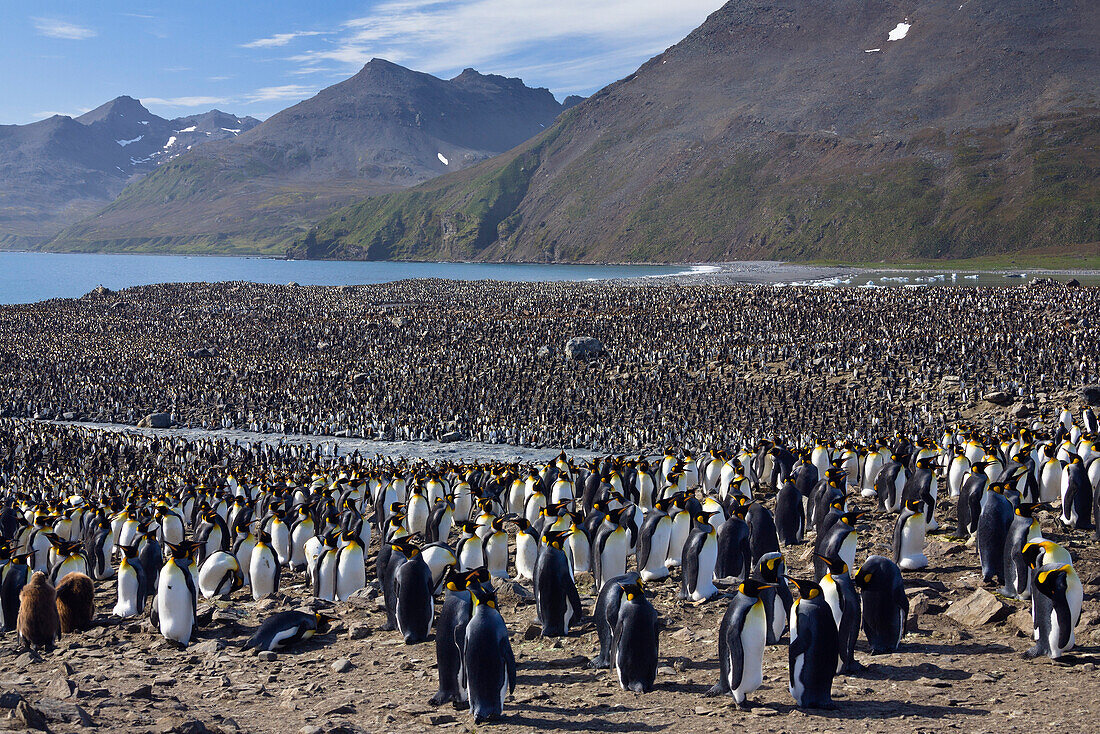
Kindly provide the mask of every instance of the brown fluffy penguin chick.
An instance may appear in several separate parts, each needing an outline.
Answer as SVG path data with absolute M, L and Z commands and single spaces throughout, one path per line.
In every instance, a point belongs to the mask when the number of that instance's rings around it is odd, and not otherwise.
M 94 613 L 94 586 L 92 581 L 87 575 L 77 572 L 70 572 L 64 576 L 56 588 L 56 607 L 62 633 L 86 630 L 90 627 Z
M 57 610 L 55 589 L 49 582 L 45 574 L 41 572 L 35 572 L 20 593 L 20 604 L 17 622 L 17 634 L 26 646 L 52 649 L 54 642 L 60 635 L 60 627 Z

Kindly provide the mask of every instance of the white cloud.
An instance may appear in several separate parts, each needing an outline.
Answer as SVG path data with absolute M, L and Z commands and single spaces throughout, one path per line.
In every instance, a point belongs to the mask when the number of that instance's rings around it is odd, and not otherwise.
M 37 17 L 31 19 L 34 26 L 40 35 L 55 38 L 69 40 L 84 40 L 98 35 L 95 30 L 57 19 Z
M 522 67 L 541 73 L 538 78 L 524 79 L 530 83 L 552 84 L 560 90 L 592 89 L 630 72 L 646 59 L 678 41 L 723 4 L 722 0 L 539 0 L 387 0 L 374 7 L 368 16 L 353 18 L 311 48 L 288 58 L 299 65 L 298 73 L 311 73 L 337 63 L 349 72 L 377 56 L 430 73 L 450 73 L 469 66 L 488 71 L 513 75 Z
M 201 107 L 210 105 L 225 104 L 233 100 L 224 97 L 206 96 L 182 96 L 171 98 L 147 97 L 141 99 L 142 105 L 158 105 L 167 107 L 180 108 Z
M 286 85 L 260 88 L 251 93 L 244 95 L 246 100 L 251 103 L 284 100 L 297 100 L 310 96 L 316 92 L 317 88 L 313 86 L 291 84 Z
M 270 37 L 258 39 L 241 45 L 245 48 L 259 48 L 280 47 L 285 46 L 295 39 L 301 37 L 324 35 L 319 31 L 296 31 L 287 33 L 278 33 Z

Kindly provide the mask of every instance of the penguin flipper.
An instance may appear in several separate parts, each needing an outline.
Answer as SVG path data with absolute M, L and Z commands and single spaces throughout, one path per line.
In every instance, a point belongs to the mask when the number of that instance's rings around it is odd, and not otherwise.
M 505 663 L 508 686 L 509 693 L 514 693 L 516 682 L 516 665 L 513 651 L 507 637 L 503 637 L 499 644 L 501 657 Z

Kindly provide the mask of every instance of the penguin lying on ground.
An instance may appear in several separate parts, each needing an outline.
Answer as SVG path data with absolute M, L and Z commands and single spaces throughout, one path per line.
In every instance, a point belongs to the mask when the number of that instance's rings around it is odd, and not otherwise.
M 334 618 L 318 613 L 310 613 L 294 610 L 289 610 L 275 614 L 263 621 L 256 631 L 245 644 L 244 649 L 256 649 L 262 651 L 274 651 L 291 647 L 312 637 L 316 634 L 325 634 Z

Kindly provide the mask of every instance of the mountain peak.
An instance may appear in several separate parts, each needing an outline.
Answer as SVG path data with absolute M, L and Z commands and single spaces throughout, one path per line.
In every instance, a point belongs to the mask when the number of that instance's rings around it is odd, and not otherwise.
M 149 120 L 154 117 L 138 100 L 127 95 L 121 95 L 74 119 L 83 124 L 88 125 L 112 118 L 133 118 L 137 120 Z

